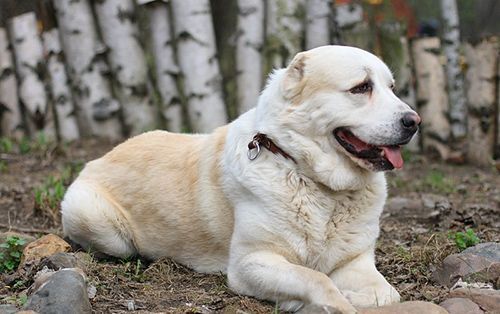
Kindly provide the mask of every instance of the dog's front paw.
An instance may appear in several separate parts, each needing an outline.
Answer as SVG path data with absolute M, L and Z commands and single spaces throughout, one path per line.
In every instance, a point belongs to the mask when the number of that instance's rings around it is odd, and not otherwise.
M 342 292 L 347 299 L 356 307 L 366 307 L 381 306 L 390 304 L 400 302 L 400 295 L 392 286 L 388 285 L 377 287 L 370 286 L 358 291 L 351 291 L 347 290 Z

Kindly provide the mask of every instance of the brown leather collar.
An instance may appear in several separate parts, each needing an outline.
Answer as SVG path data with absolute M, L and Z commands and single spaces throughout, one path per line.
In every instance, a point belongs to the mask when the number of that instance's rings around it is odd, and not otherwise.
M 248 145 L 249 152 L 247 157 L 252 160 L 258 157 L 260 153 L 260 147 L 263 147 L 275 154 L 279 154 L 286 158 L 291 160 L 295 163 L 297 163 L 295 159 L 279 147 L 272 141 L 268 138 L 266 134 L 257 133 L 252 140 Z M 251 151 L 257 148 L 257 152 L 253 155 Z

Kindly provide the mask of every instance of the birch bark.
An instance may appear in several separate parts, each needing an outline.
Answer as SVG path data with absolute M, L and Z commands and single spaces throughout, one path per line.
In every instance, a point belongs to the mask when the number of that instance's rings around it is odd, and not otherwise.
M 450 124 L 448 118 L 448 98 L 445 90 L 446 82 L 444 70 L 440 60 L 440 42 L 439 38 L 434 37 L 415 39 L 412 47 L 417 83 L 417 101 L 419 104 L 419 112 L 422 118 L 422 143 L 425 151 L 437 152 L 442 159 L 448 159 L 450 156 L 450 150 L 447 145 L 450 135 Z
M 79 138 L 79 132 L 75 114 L 75 110 L 70 87 L 68 83 L 68 79 L 65 68 L 58 28 L 53 28 L 42 34 L 45 53 L 47 60 L 47 68 L 50 79 L 50 83 L 52 97 L 56 113 L 59 130 L 59 134 L 62 140 L 67 141 L 75 140 Z
M 95 0 L 96 15 L 104 42 L 108 49 L 108 58 L 115 81 L 118 97 L 122 105 L 126 128 L 132 136 L 153 129 L 157 126 L 157 114 L 155 107 L 148 94 L 147 66 L 144 51 L 138 39 L 139 35 L 134 10 L 134 4 L 132 0 Z
M 330 44 L 330 18 L 332 15 L 331 7 L 333 2 L 329 0 L 307 0 L 306 15 L 306 49 L 310 49 L 321 46 Z
M 42 42 L 38 33 L 36 16 L 34 12 L 28 12 L 12 18 L 9 22 L 9 26 L 16 63 L 16 70 L 19 81 L 19 96 L 22 103 L 26 109 L 26 121 L 31 134 L 33 135 L 41 133 L 48 139 L 53 141 L 56 137 L 56 133 L 52 111 L 45 88 L 44 81 L 45 67 Z
M 483 166 L 488 166 L 492 162 L 494 145 L 495 131 L 494 125 L 495 119 L 496 93 L 495 79 L 497 68 L 497 63 L 498 47 L 497 42 L 493 41 L 483 40 L 478 45 L 474 46 L 470 44 L 465 44 L 465 54 L 468 66 L 466 77 L 466 93 L 468 101 L 468 133 L 467 131 L 468 142 L 467 159 L 472 163 Z
M 263 73 L 262 66 L 262 49 L 264 41 L 264 4 L 263 0 L 238 0 L 238 20 L 237 18 L 238 30 L 236 48 L 237 79 L 239 114 L 243 113 L 256 106 L 262 86 Z
M 183 117 L 181 101 L 177 84 L 177 78 L 179 74 L 179 69 L 175 55 L 173 44 L 173 40 L 170 15 L 170 9 L 169 5 L 160 1 L 157 1 L 147 5 L 147 9 L 150 22 L 152 50 L 155 62 L 156 78 L 157 87 L 161 97 L 161 112 L 167 124 L 167 129 L 174 132 L 181 132 L 183 125 Z
M 447 59 L 446 68 L 448 90 L 450 105 L 450 115 L 452 136 L 457 139 L 463 138 L 466 134 L 467 130 L 466 122 L 467 116 L 467 111 L 464 92 L 464 80 L 459 62 L 460 57 L 459 50 L 460 42 L 459 23 L 456 0 L 441 0 L 441 13 L 443 20 L 443 47 L 444 53 Z
M 77 107 L 82 113 L 79 117 L 82 132 L 86 135 L 94 135 L 112 139 L 119 139 L 122 135 L 122 130 L 118 115 L 120 104 L 112 95 L 107 74 L 109 70 L 102 55 L 105 49 L 98 39 L 90 5 L 88 0 L 54 0 L 54 4 L 61 37 L 62 45 L 65 55 L 74 96 Z
M 267 2 L 266 48 L 269 66 L 269 70 L 273 68 L 285 68 L 295 55 L 297 53 L 303 50 L 302 44 L 302 40 L 304 36 L 305 6 L 304 0 L 273 0 Z
M 20 138 L 23 134 L 22 129 L 22 122 L 19 104 L 17 85 L 17 80 L 15 75 L 14 62 L 10 47 L 9 39 L 5 28 L 0 28 L 0 112 L 0 133 L 4 136 L 8 136 L 16 138 Z
M 172 5 L 174 20 L 175 37 L 177 44 L 179 64 L 184 78 L 184 93 L 188 100 L 188 112 L 191 126 L 195 132 L 209 132 L 227 122 L 227 114 L 223 100 L 220 69 L 216 55 L 215 35 L 211 18 L 211 10 L 208 0 L 172 0 Z

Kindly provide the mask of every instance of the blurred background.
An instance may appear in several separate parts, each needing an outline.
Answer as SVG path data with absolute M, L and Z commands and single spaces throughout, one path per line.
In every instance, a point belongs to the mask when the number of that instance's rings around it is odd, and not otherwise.
M 424 121 L 420 136 L 408 147 L 412 151 L 425 151 L 441 159 L 462 162 L 466 160 L 485 166 L 499 155 L 498 38 L 500 27 L 500 2 L 493 0 L 384 0 L 211 0 L 168 1 L 136 0 L 0 0 L 0 118 L 2 136 L 16 138 L 41 136 L 50 141 L 69 141 L 88 136 L 116 140 L 157 128 L 180 132 L 207 132 L 231 120 L 256 105 L 258 96 L 268 74 L 274 68 L 285 67 L 297 52 L 327 44 L 353 45 L 375 53 L 387 63 L 396 76 L 398 96 L 420 112 Z

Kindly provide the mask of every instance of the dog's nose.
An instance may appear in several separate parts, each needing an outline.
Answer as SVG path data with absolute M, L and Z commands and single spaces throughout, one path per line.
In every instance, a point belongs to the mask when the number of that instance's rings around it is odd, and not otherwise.
M 402 118 L 401 119 L 401 123 L 405 129 L 411 130 L 412 131 L 416 131 L 417 127 L 421 124 L 421 119 L 419 115 L 413 112 L 406 112 L 408 113 L 404 113 Z

